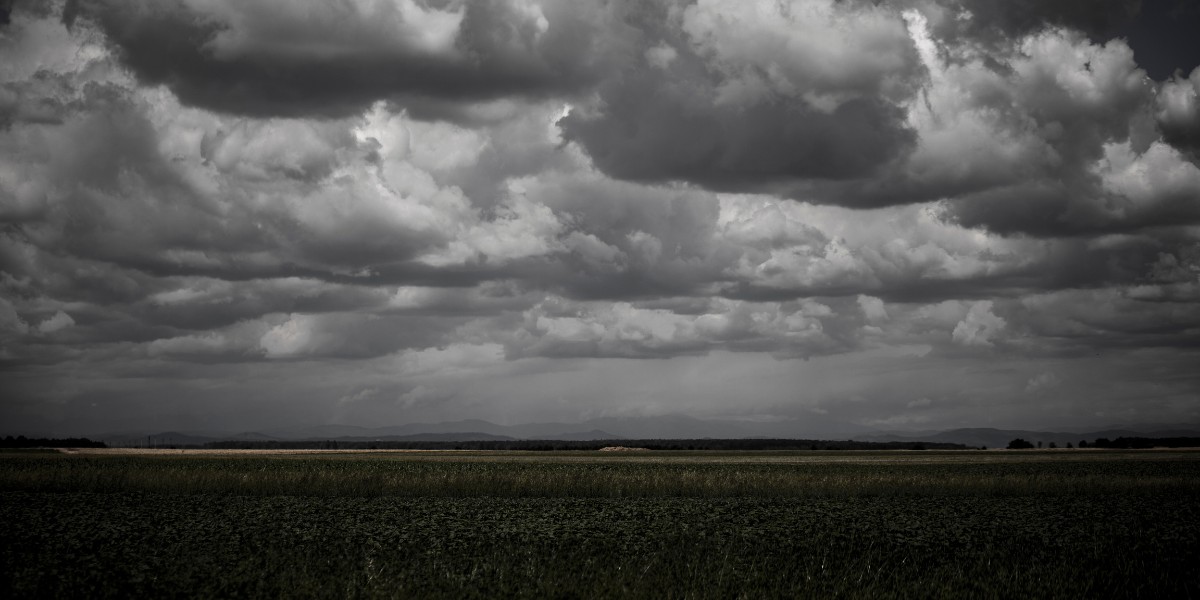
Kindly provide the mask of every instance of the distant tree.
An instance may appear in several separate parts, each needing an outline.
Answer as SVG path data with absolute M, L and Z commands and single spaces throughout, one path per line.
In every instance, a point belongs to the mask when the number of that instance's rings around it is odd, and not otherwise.
M 1009 442 L 1007 449 L 1030 449 L 1035 448 L 1033 444 L 1027 441 L 1022 438 L 1017 438 Z
M 1106 448 L 1111 447 L 1112 443 L 1108 438 L 1097 438 L 1093 444 L 1093 447 L 1102 448 Z
M 20 435 L 15 438 L 8 436 L 0 441 L 0 447 L 7 448 L 104 448 L 108 446 L 102 441 L 92 441 L 86 438 L 30 438 Z
M 1086 440 L 1081 440 L 1078 445 L 1079 448 L 1087 449 L 1090 446 Z
M 1037 441 L 1037 448 L 1041 449 L 1043 446 L 1043 442 L 1041 441 Z
M 1066 447 L 1069 449 L 1073 449 L 1074 446 L 1073 445 L 1071 442 L 1068 442 Z
M 1052 449 L 1058 448 L 1057 447 L 1056 442 L 1050 441 L 1048 447 Z

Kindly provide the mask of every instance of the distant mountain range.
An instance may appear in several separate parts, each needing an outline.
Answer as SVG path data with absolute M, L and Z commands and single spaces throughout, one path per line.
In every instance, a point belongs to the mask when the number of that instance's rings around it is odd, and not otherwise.
M 287 440 L 408 441 L 552 440 L 580 441 L 634 439 L 772 438 L 783 439 L 848 439 L 857 434 L 874 433 L 868 428 L 837 422 L 820 417 L 774 421 L 724 420 L 707 420 L 677 415 L 652 417 L 609 417 L 593 419 L 578 423 L 549 422 L 512 425 L 501 425 L 481 420 L 464 420 L 434 423 L 421 423 L 371 428 L 349 425 L 321 425 L 275 429 L 253 432 L 121 432 L 93 436 L 112 445 L 197 445 L 218 440 L 253 441 Z
M 1098 438 L 1137 437 L 1200 437 L 1200 425 L 1132 425 L 1089 431 L 1046 431 L 981 428 L 917 431 L 879 431 L 821 418 L 768 421 L 732 420 L 708 420 L 675 415 L 654 417 L 610 417 L 588 420 L 581 423 L 538 423 L 514 425 L 501 425 L 481 420 L 467 420 L 433 423 L 423 423 L 371 428 L 347 425 L 323 425 L 274 429 L 257 432 L 125 432 L 88 436 L 115 446 L 199 445 L 216 441 L 304 441 L 321 440 L 344 441 L 468 441 L 547 440 L 582 441 L 636 439 L 740 439 L 749 438 L 959 443 L 974 447 L 1002 448 L 1017 437 L 1035 443 L 1077 444 L 1081 439 L 1091 442 Z

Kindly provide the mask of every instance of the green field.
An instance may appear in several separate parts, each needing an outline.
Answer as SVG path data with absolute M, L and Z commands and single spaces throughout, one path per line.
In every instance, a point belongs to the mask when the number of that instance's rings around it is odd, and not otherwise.
M 98 451 L 78 454 L 0 453 L 0 596 L 7 597 L 713 597 L 1120 597 L 1181 598 L 1200 597 L 1200 451 L 738 452 L 618 453 L 412 452 L 197 455 L 189 453 L 136 454 Z

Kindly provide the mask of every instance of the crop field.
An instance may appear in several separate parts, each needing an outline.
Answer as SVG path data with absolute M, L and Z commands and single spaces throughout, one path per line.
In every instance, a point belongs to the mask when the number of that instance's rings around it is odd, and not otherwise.
M 1200 597 L 1200 451 L 718 452 L 167 452 L 94 450 L 75 453 L 0 452 L 0 597 L 634 597 L 676 598 L 786 597 Z

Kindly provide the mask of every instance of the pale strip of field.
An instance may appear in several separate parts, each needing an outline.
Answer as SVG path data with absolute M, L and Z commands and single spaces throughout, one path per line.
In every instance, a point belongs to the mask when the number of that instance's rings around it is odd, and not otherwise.
M 409 449 L 367 450 L 296 449 L 175 449 L 153 448 L 60 448 L 59 451 L 66 454 L 154 456 L 215 456 L 326 455 L 333 456 L 342 455 L 410 453 L 426 453 L 431 454 L 472 452 L 467 450 L 431 450 Z
M 1200 460 L 1200 449 L 1149 449 L 1127 450 L 1075 449 L 1005 451 L 1001 450 L 919 451 L 906 450 L 836 451 L 642 451 L 610 452 L 577 450 L 559 451 L 385 449 L 367 450 L 297 449 L 162 449 L 130 448 L 76 449 L 60 449 L 65 454 L 104 456 L 189 457 L 217 457 L 304 458 L 405 460 L 410 461 L 578 463 L 620 463 L 741 464 L 769 463 L 776 464 L 819 464 L 842 463 L 867 464 L 944 464 L 1108 461 L 1115 460 Z

